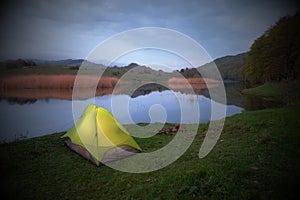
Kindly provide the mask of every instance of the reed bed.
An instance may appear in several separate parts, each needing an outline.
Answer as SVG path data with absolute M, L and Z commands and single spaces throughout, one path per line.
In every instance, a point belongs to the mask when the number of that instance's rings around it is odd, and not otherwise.
M 218 81 L 213 79 L 203 78 L 177 78 L 173 77 L 168 80 L 168 86 L 173 89 L 183 89 L 187 88 L 202 89 L 214 87 L 218 86 L 221 83 Z
M 102 77 L 99 81 L 99 77 L 95 76 L 87 75 L 74 76 L 76 75 L 20 75 L 18 76 L 4 77 L 0 79 L 0 88 L 3 89 L 73 89 L 76 78 L 76 87 L 81 88 L 95 88 L 93 87 L 102 88 L 114 88 L 116 85 L 119 79 L 114 77 Z

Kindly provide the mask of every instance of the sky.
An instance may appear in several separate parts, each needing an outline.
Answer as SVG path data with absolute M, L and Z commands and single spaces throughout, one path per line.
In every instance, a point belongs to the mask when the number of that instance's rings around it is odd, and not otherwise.
M 233 55 L 248 51 L 255 39 L 261 35 L 281 17 L 289 14 L 293 14 L 300 8 L 296 1 L 282 0 L 271 1 L 259 0 L 244 1 L 236 0 L 138 0 L 97 0 L 93 1 L 71 0 L 49 0 L 41 1 L 37 0 L 19 1 L 11 0 L 1 4 L 0 23 L 1 27 L 0 40 L 1 44 L 0 51 L 0 60 L 23 58 L 28 59 L 43 59 L 50 60 L 86 58 L 99 44 L 117 34 L 133 29 L 147 27 L 156 27 L 169 29 L 182 33 L 201 45 L 208 54 L 213 59 L 228 55 Z M 153 61 L 153 56 L 158 52 L 146 51 L 151 56 L 142 56 L 143 52 L 139 52 L 137 56 L 130 55 L 118 60 L 123 63 L 130 62 L 143 62 L 139 64 L 147 64 L 151 62 L 159 64 L 157 61 Z M 165 56 L 168 63 L 173 62 L 174 66 L 182 64 L 171 57 L 162 54 L 156 58 L 162 60 Z M 151 38 L 147 38 L 150 42 L 156 40 L 156 36 L 152 34 Z M 126 45 L 132 45 L 133 41 L 126 41 Z

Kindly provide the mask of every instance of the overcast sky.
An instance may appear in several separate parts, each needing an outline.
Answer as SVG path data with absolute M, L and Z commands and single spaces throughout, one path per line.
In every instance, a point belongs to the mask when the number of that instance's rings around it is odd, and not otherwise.
M 160 27 L 172 29 L 187 35 L 202 45 L 212 58 L 216 58 L 227 55 L 232 55 L 247 51 L 255 39 L 261 35 L 282 16 L 295 13 L 299 7 L 295 2 L 287 0 L 276 0 L 272 1 L 256 0 L 247 1 L 235 0 L 148 0 L 101 0 L 93 1 L 71 0 L 56 0 L 50 1 L 30 0 L 28 1 L 8 1 L 11 3 L 2 4 L 1 8 L 0 59 L 32 58 L 39 59 L 50 59 L 85 58 L 97 45 L 115 34 L 135 28 L 146 27 Z

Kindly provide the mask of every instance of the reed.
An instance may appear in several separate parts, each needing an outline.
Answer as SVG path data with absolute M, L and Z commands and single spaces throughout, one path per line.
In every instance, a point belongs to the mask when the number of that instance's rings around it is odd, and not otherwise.
M 0 88 L 3 89 L 73 89 L 76 78 L 76 86 L 80 88 L 89 88 L 93 87 L 102 88 L 111 88 L 115 87 L 119 79 L 114 77 L 101 77 L 100 81 L 98 76 L 83 75 L 77 76 L 73 75 L 17 75 L 19 76 L 2 77 L 0 80 Z
M 182 89 L 187 88 L 202 89 L 214 87 L 219 85 L 220 83 L 219 81 L 211 79 L 205 78 L 177 78 L 173 77 L 168 80 L 168 86 L 173 89 Z

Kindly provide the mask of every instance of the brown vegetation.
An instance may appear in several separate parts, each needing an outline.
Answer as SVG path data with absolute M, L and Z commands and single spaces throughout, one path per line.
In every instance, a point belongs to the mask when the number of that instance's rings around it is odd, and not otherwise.
M 119 90 L 115 87 L 119 79 L 114 77 L 101 77 L 100 81 L 97 76 L 82 75 L 78 76 L 72 75 L 18 75 L 20 76 L 0 77 L 0 98 L 11 98 L 16 97 L 20 98 L 37 99 L 59 98 L 60 99 L 72 99 L 72 97 L 77 98 L 75 99 L 87 98 L 95 96 L 100 96 L 113 93 L 118 93 Z M 76 86 L 77 90 L 73 92 L 75 80 L 76 78 Z
M 214 87 L 218 86 L 220 82 L 219 81 L 207 78 L 170 78 L 168 81 L 168 86 L 173 89 L 182 89 L 189 88 L 198 89 L 202 89 Z
M 170 134 L 177 133 L 178 131 L 182 132 L 186 131 L 186 127 L 183 125 L 178 124 L 174 127 L 168 128 L 159 130 L 155 132 L 156 134 L 161 135 Z
M 99 77 L 95 76 L 82 75 L 78 76 L 72 75 L 18 75 L 20 76 L 2 77 L 0 80 L 0 88 L 3 89 L 73 89 L 75 80 L 76 79 L 79 88 L 93 88 L 96 84 L 98 88 L 112 88 L 118 83 L 118 78 L 112 77 L 103 77 L 98 81 Z

